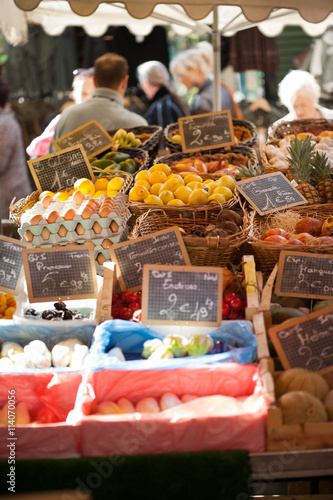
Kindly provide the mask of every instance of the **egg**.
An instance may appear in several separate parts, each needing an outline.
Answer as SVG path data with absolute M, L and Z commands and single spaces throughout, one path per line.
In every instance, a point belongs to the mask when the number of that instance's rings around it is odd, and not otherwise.
M 45 240 L 45 241 L 49 239 L 50 233 L 49 229 L 46 227 L 44 227 L 41 234 L 42 239 Z
M 84 234 L 85 230 L 84 226 L 80 223 L 78 223 L 76 227 L 76 230 L 77 234 L 82 235 Z
M 58 234 L 60 237 L 64 237 L 66 236 L 68 231 L 67 230 L 65 227 L 66 226 L 60 225 L 59 229 L 58 230 Z
M 113 243 L 108 239 L 104 239 L 102 242 L 101 246 L 103 247 L 101 248 L 107 249 L 111 246 L 112 246 Z
M 24 234 L 24 238 L 27 240 L 25 241 L 32 242 L 34 236 L 32 232 L 29 230 L 27 230 Z
M 80 214 L 83 220 L 84 219 L 90 219 L 92 215 L 94 212 L 90 207 L 86 206 L 82 211 Z
M 47 221 L 48 223 L 52 223 L 56 222 L 57 218 L 60 217 L 59 212 L 56 210 L 52 210 L 47 217 Z
M 76 211 L 72 208 L 70 208 L 65 211 L 62 212 L 62 217 L 66 220 L 73 220 L 76 214 Z
M 107 261 L 106 257 L 101 253 L 98 254 L 96 259 L 99 264 L 102 265 L 103 265 L 103 263 Z
M 111 231 L 115 233 L 118 232 L 119 228 L 119 226 L 116 222 L 116 221 L 113 220 L 110 225 L 110 227 Z
M 102 232 L 102 228 L 98 222 L 96 222 L 94 223 L 92 228 L 95 233 L 96 234 L 100 234 Z
M 106 205 L 102 207 L 99 211 L 99 216 L 102 218 L 107 218 L 111 211 L 111 208 L 108 206 Z
M 74 202 L 77 206 L 81 205 L 83 201 L 85 198 L 84 194 L 80 191 L 75 191 L 72 196 L 72 198 Z
M 45 195 L 41 198 L 40 202 L 43 208 L 48 208 L 50 204 L 50 203 L 54 201 L 53 197 L 49 195 Z
M 38 225 L 39 223 L 43 218 L 41 214 L 35 214 L 37 215 L 33 215 L 28 221 L 29 224 L 32 225 Z

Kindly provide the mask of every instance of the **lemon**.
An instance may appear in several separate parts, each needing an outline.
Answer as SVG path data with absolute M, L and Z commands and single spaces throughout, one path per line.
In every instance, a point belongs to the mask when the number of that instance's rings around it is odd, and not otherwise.
M 115 176 L 108 182 L 106 190 L 114 190 L 119 191 L 122 187 L 125 181 L 125 179 L 124 178 L 119 176 Z
M 145 198 L 150 194 L 146 187 L 144 186 L 138 185 L 134 185 L 129 192 L 129 197 L 130 201 L 139 202 L 144 201 Z
M 156 183 L 152 185 L 150 189 L 150 193 L 153 195 L 154 195 L 158 196 L 162 186 L 162 183 Z
M 107 194 L 107 190 L 98 190 L 97 192 L 96 190 L 93 196 L 93 198 L 97 198 L 96 199 L 101 197 L 102 195 Z M 118 191 L 114 191 L 117 193 L 118 193 Z
M 189 197 L 189 204 L 192 205 L 203 205 L 208 203 L 208 200 L 209 196 L 208 192 L 201 188 L 198 188 L 193 191 Z
M 39 199 L 40 201 L 42 197 L 48 195 L 53 197 L 54 196 L 54 192 L 48 191 L 44 191 L 39 195 Z
M 158 204 L 163 205 L 163 202 L 158 196 L 150 194 L 151 195 L 147 196 L 144 200 L 144 203 L 151 204 Z
M 186 185 L 191 182 L 203 182 L 203 181 L 202 177 L 196 174 L 189 174 L 184 177 L 184 181 L 185 185 Z
M 193 191 L 194 189 L 198 189 L 200 187 L 201 189 L 202 185 L 202 182 L 194 181 L 192 181 L 185 185 Z
M 167 180 L 162 184 L 160 192 L 165 191 L 165 190 L 174 192 L 179 187 L 184 184 L 182 179 L 180 180 L 177 178 L 170 178 Z
M 214 189 L 213 194 L 222 194 L 225 198 L 226 200 L 230 200 L 233 196 L 233 195 L 232 191 L 228 188 L 223 186 L 219 186 Z
M 167 176 L 167 180 L 172 179 L 176 179 L 180 181 L 183 186 L 185 184 L 184 181 L 183 177 L 179 174 L 171 173 L 171 174 Z
M 180 200 L 185 204 L 187 204 L 189 199 L 189 197 L 192 192 L 192 190 L 187 186 L 180 186 L 174 193 L 175 198 Z
M 159 197 L 164 205 L 166 205 L 170 200 L 174 199 L 174 195 L 172 191 L 170 190 L 163 190 L 159 195 Z
M 208 199 L 208 203 L 221 203 L 221 204 L 225 203 L 226 199 L 225 198 L 222 194 L 218 193 L 213 193 Z
M 205 190 L 210 196 L 213 192 L 213 190 L 210 185 L 202 183 L 201 184 L 200 186 L 197 186 Z
M 167 179 L 167 175 L 162 171 L 156 171 L 158 170 L 151 172 L 149 178 L 149 182 L 152 186 L 155 183 L 164 183 Z
M 171 200 L 166 204 L 169 205 L 182 206 L 187 205 L 180 199 L 176 199 L 176 198 Z
M 94 184 L 95 188 L 95 192 L 97 192 L 101 190 L 107 190 L 108 182 L 109 182 L 107 178 L 106 177 L 102 177 L 98 179 L 97 179 Z
M 147 170 L 142 170 L 138 172 L 135 177 L 135 182 L 139 180 L 144 180 L 148 181 L 150 174 L 151 173 Z
M 53 197 L 54 199 L 58 199 L 60 201 L 66 201 L 69 197 L 69 196 L 68 192 L 64 191 L 60 191 L 56 193 L 55 193 Z
M 107 196 L 112 197 L 114 197 L 120 192 L 116 190 L 110 190 L 108 191 L 107 192 Z
M 156 164 L 151 167 L 150 166 L 149 172 L 161 171 L 165 173 L 167 177 L 169 175 L 170 175 L 172 171 L 170 167 L 167 164 L 161 163 L 157 164 Z
M 140 180 L 135 181 L 135 185 L 139 185 L 144 186 L 150 193 L 151 188 L 151 184 L 146 180 L 142 180 L 138 179 Z
M 228 175 L 223 175 L 219 180 L 218 178 L 217 185 L 219 186 L 223 186 L 228 188 L 232 191 L 234 191 L 235 187 L 235 180 L 232 176 Z
M 205 184 L 210 186 L 212 190 L 216 187 L 217 187 L 217 185 L 215 181 L 211 179 L 207 179 L 204 181 L 204 185 Z
M 84 195 L 90 194 L 92 197 L 95 192 L 95 188 L 94 183 L 90 180 L 86 178 L 82 178 L 77 180 L 74 184 L 74 189 L 77 190 L 81 191 Z

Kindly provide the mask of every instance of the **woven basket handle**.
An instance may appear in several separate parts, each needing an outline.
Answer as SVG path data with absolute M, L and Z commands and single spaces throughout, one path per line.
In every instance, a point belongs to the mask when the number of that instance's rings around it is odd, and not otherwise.
M 222 247 L 229 247 L 230 242 L 228 238 L 221 238 L 218 236 L 208 236 L 204 238 L 200 237 L 192 236 L 184 236 L 183 239 L 184 243 L 190 246 L 201 247 L 217 248 Z

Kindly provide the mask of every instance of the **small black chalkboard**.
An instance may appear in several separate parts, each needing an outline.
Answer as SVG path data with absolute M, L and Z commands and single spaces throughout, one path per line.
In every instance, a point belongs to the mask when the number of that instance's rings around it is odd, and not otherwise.
M 257 211 L 260 215 L 264 215 L 294 206 L 302 205 L 309 203 L 291 183 L 282 172 L 276 172 L 274 173 L 266 174 L 259 176 L 245 179 L 236 183 L 237 189 L 249 202 Z
M 97 287 L 96 270 L 92 244 L 89 242 L 82 245 L 70 245 L 48 248 L 36 248 L 22 251 L 23 262 L 27 283 L 29 298 L 30 302 L 42 302 L 52 300 L 81 299 L 97 297 L 98 292 Z
M 39 192 L 47 191 L 51 191 L 55 192 L 73 187 L 76 180 L 83 178 L 87 178 L 95 182 L 95 177 L 87 156 L 81 144 L 70 148 L 28 161 L 28 164 Z
M 182 140 L 182 148 L 183 152 L 191 152 L 208 149 L 212 149 L 224 146 L 228 146 L 235 143 L 233 125 L 231 114 L 229 110 L 203 114 L 180 118 L 178 120 L 181 138 Z
M 149 235 L 138 238 L 114 245 L 109 248 L 111 260 L 116 263 L 116 272 L 119 283 L 122 290 L 141 290 L 142 286 L 142 273 L 144 264 L 179 265 L 191 265 L 179 228 L 175 226 L 161 231 L 155 232 Z
M 276 295 L 295 297 L 303 297 L 319 299 L 333 299 L 333 255 L 305 253 L 306 252 L 293 252 L 281 251 L 279 259 L 279 264 L 275 290 Z
M 52 142 L 52 145 L 59 150 L 67 148 L 74 145 L 82 144 L 85 151 L 88 156 L 94 156 L 112 147 L 112 138 L 104 128 L 95 120 L 91 120 L 91 121 Z
M 5 293 L 9 293 L 17 296 L 19 292 L 19 282 L 23 273 L 22 250 L 30 247 L 32 245 L 21 242 L 18 240 L 3 236 L 0 236 L 0 290 Z
M 333 348 L 332 341 L 333 319 L 333 307 L 331 306 L 296 319 L 293 319 L 281 325 L 276 326 L 269 329 L 269 335 L 271 338 L 284 369 L 295 368 L 305 368 L 322 374 L 332 372 L 333 370 Z
M 142 305 L 142 323 L 147 324 L 177 324 L 203 326 L 220 326 L 222 319 L 222 291 L 223 273 L 222 268 L 214 267 L 190 266 L 169 266 L 145 265 L 143 270 Z

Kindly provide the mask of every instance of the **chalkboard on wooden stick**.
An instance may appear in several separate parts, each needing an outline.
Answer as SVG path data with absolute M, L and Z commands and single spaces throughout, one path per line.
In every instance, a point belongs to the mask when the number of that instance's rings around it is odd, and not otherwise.
M 222 268 L 197 266 L 171 266 L 145 265 L 143 271 L 142 300 L 142 324 L 170 324 L 205 326 L 220 326 L 222 319 L 222 296 L 223 272 Z
M 68 189 L 74 186 L 75 181 L 82 178 L 87 178 L 95 182 L 95 177 L 87 156 L 82 145 L 77 145 L 54 153 L 28 161 L 28 164 L 39 192 L 48 191 L 55 192 Z
M 281 251 L 279 259 L 278 273 L 276 281 L 275 292 L 278 296 L 303 297 L 317 299 L 333 299 L 333 255 L 308 253 L 302 252 L 293 252 Z
M 333 320 L 333 306 L 331 306 L 309 314 L 303 317 L 290 320 L 283 324 L 270 328 L 268 332 L 271 338 L 284 369 L 295 368 L 305 368 L 323 374 L 333 372 L 333 346 L 332 342 Z
M 161 231 L 155 232 L 149 235 L 141 237 L 121 243 L 113 245 L 109 249 L 111 260 L 116 263 L 116 274 L 121 289 L 134 291 L 141 290 L 142 286 L 142 273 L 144 264 L 179 265 L 191 265 L 189 257 L 179 229 L 175 226 Z
M 93 253 L 93 244 L 88 242 L 83 245 L 70 245 L 47 248 L 43 248 L 27 249 L 22 251 L 23 262 L 27 283 L 28 293 L 30 302 L 41 302 L 53 300 L 84 299 L 97 297 L 98 292 L 97 287 L 96 268 Z
M 71 146 L 81 144 L 88 156 L 94 156 L 112 147 L 112 138 L 102 126 L 95 120 L 91 120 L 82 126 L 52 142 L 52 144 L 57 150 L 65 149 Z
M 264 215 L 294 206 L 306 204 L 309 203 L 292 184 L 282 172 L 276 172 L 267 174 L 242 180 L 236 183 L 237 189 L 249 202 L 257 211 L 260 215 Z
M 0 235 L 0 290 L 5 293 L 9 293 L 17 296 L 19 292 L 19 285 L 20 279 L 23 275 L 23 271 L 22 250 L 31 247 L 31 244 L 21 242 L 18 240 Z
M 222 111 L 196 115 L 189 117 L 178 118 L 179 127 L 182 143 L 182 152 L 193 152 L 197 151 L 217 148 L 231 145 L 235 143 L 233 124 L 231 114 L 229 110 Z

